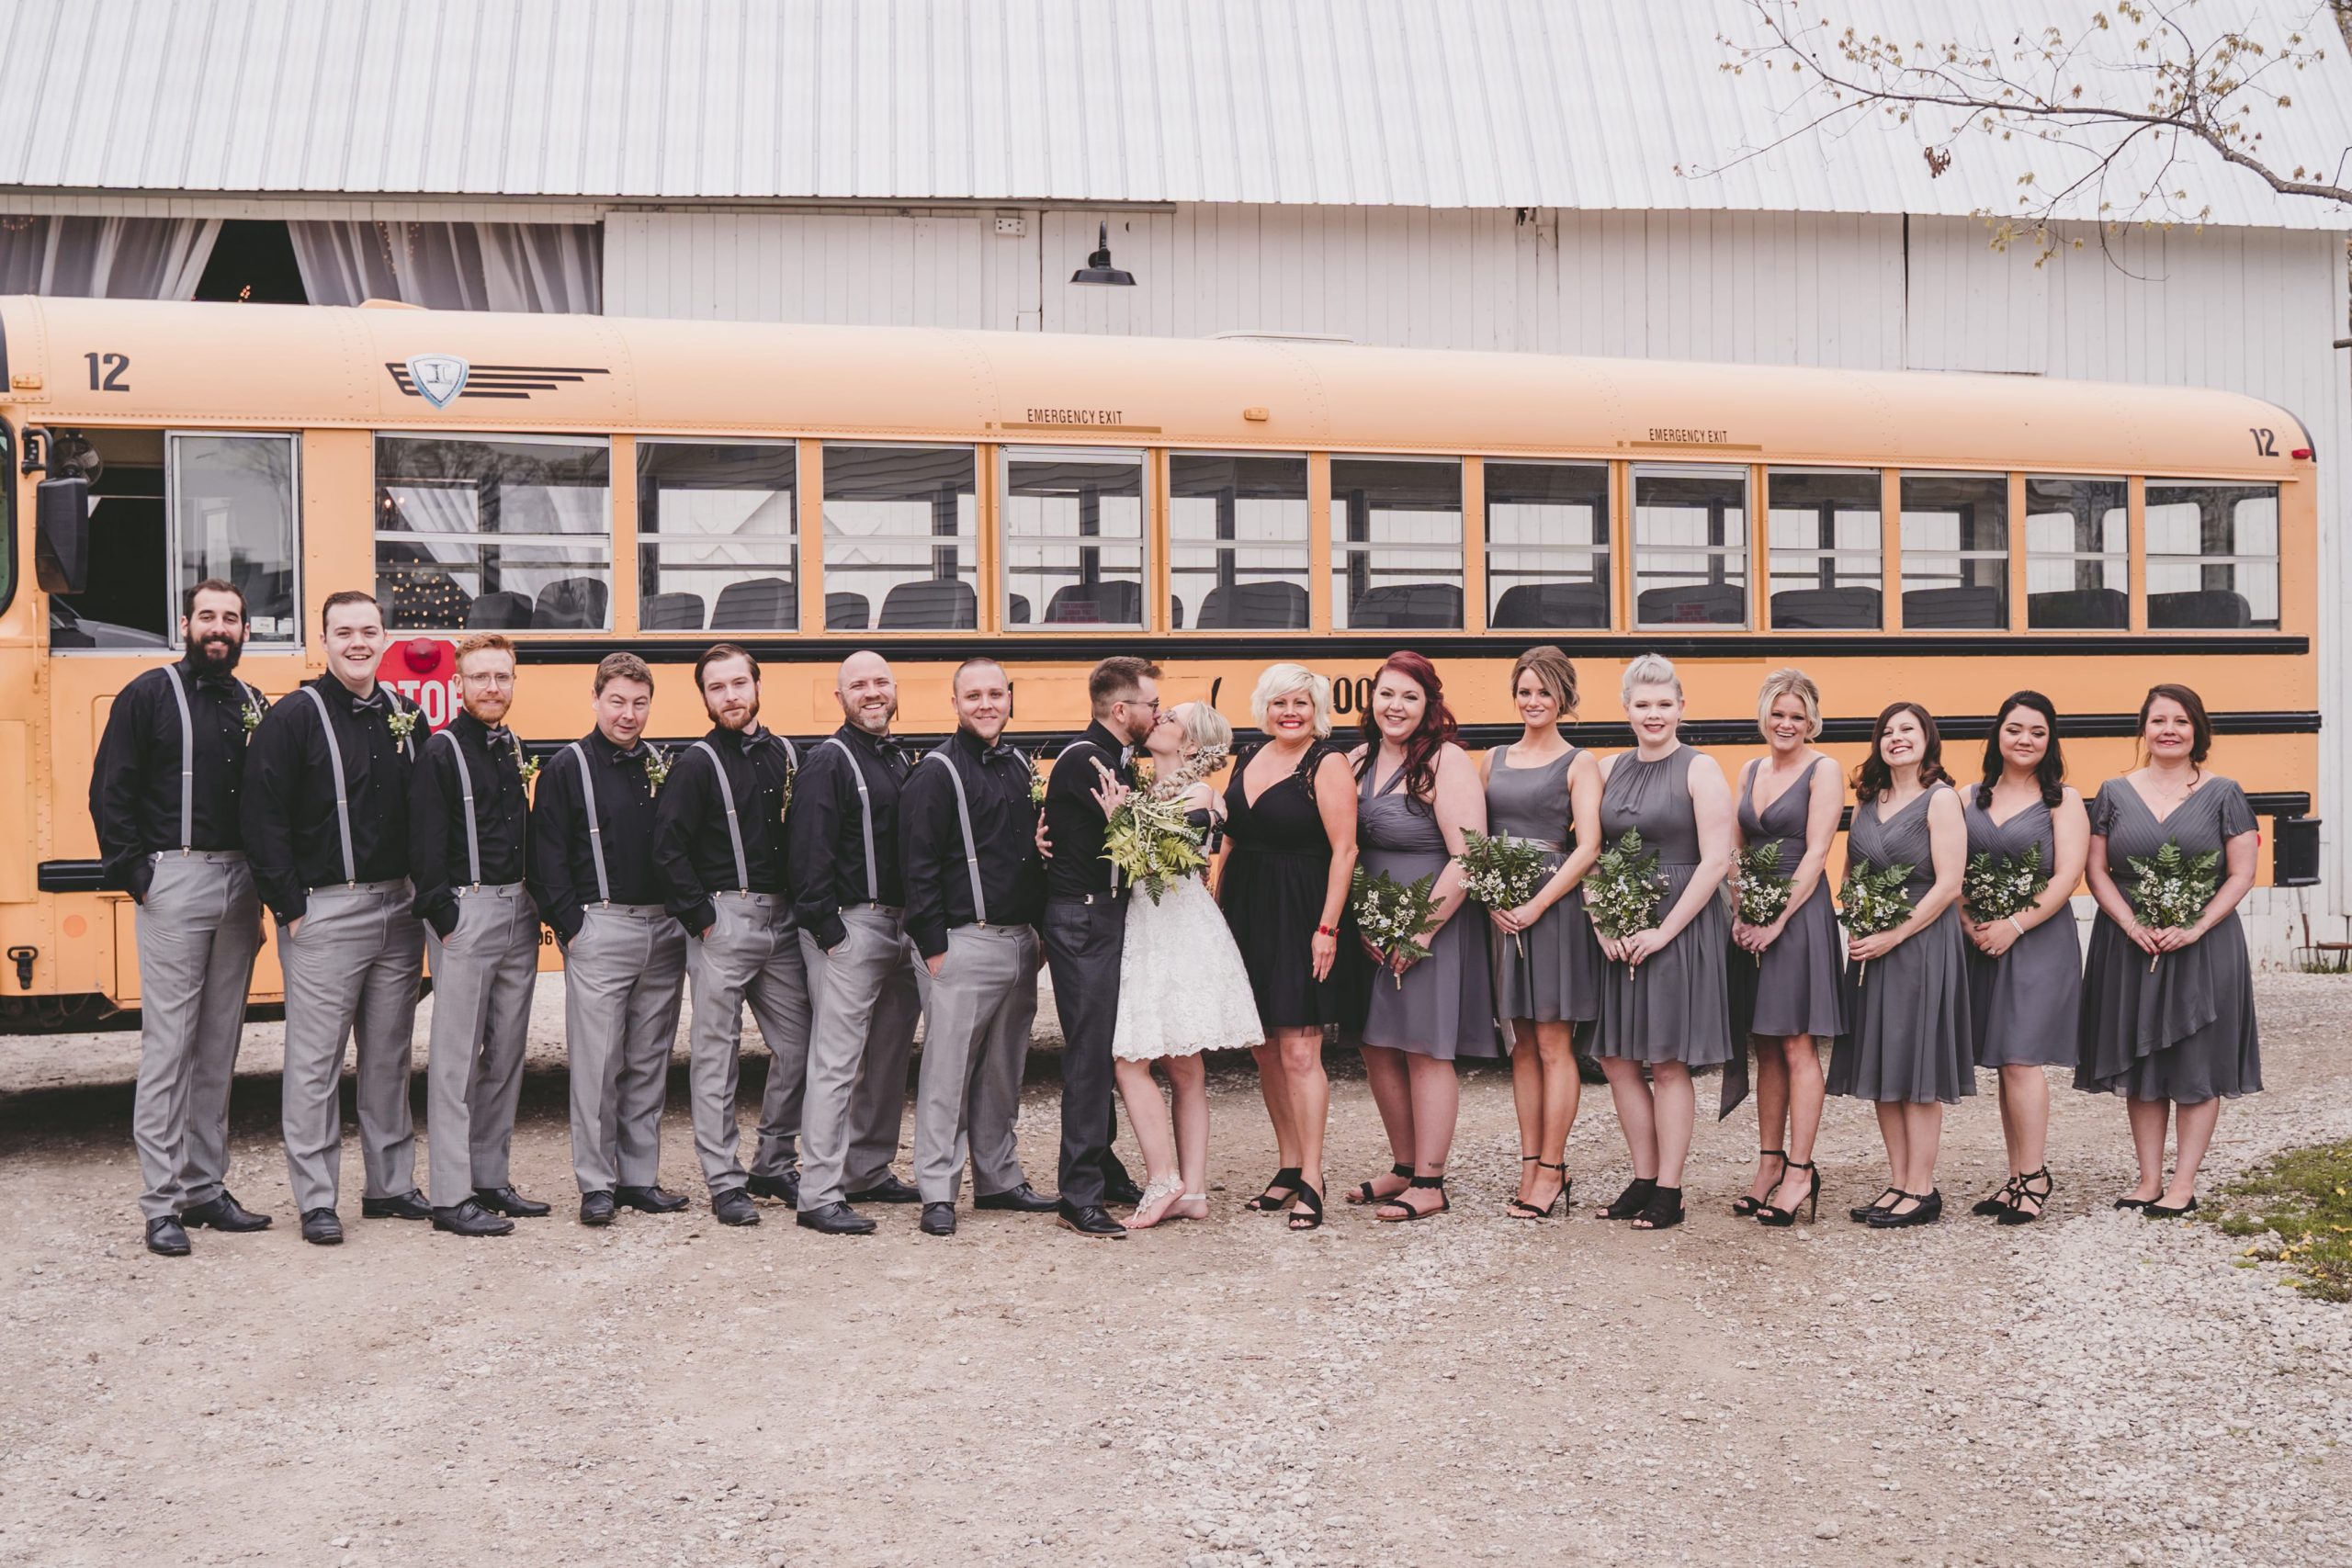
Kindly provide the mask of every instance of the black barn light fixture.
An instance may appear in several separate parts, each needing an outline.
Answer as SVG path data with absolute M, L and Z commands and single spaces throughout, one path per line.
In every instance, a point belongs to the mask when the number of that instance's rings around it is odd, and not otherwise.
M 1098 246 L 1088 257 L 1086 265 L 1073 273 L 1070 281 L 1073 285 L 1134 287 L 1136 281 L 1132 273 L 1114 266 L 1107 239 L 1107 221 L 1102 221 L 1098 229 Z

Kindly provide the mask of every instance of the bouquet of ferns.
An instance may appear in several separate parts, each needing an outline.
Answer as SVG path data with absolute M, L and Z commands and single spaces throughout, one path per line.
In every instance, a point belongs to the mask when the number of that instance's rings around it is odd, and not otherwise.
M 1516 909 L 1527 903 L 1548 881 L 1551 871 L 1546 852 L 1534 842 L 1504 835 L 1490 836 L 1465 829 L 1464 850 L 1458 860 L 1466 894 L 1492 910 Z M 1521 956 L 1526 957 L 1521 933 L 1512 932 Z
M 1983 851 L 1971 859 L 1964 874 L 1962 900 L 1964 911 L 1974 924 L 1984 925 L 2007 919 L 2030 908 L 2048 888 L 2050 878 L 2042 869 L 2041 845 L 2033 844 L 2018 856 L 2004 856 Z
M 1379 953 L 1399 989 L 1402 974 L 1396 972 L 1397 963 L 1416 961 L 1431 955 L 1423 939 L 1435 916 L 1434 874 L 1425 874 L 1408 885 L 1399 884 L 1387 872 L 1369 873 L 1360 863 L 1352 873 L 1350 907 L 1362 938 Z
M 2168 839 L 2154 857 L 2127 857 L 2127 865 L 2136 880 L 2127 895 L 2139 923 L 2152 929 L 2184 929 L 2195 924 L 2218 890 L 2220 852 L 2216 851 L 2192 855 L 2186 853 L 2177 839 Z M 2152 955 L 2149 969 L 2154 974 L 2161 955 Z
M 1899 863 L 1878 868 L 1867 860 L 1856 861 L 1839 892 L 1838 916 L 1852 938 L 1879 934 L 1900 926 L 1913 910 L 1913 899 L 1903 886 L 1916 868 L 1912 863 Z M 1855 976 L 1858 986 L 1866 976 L 1867 961 L 1860 961 Z
M 1786 911 L 1792 891 L 1792 877 L 1780 872 L 1783 842 L 1775 839 L 1739 852 L 1736 862 L 1736 919 L 1749 927 L 1768 927 Z M 1760 967 L 1762 953 L 1754 953 L 1756 964 Z
M 1617 941 L 1655 926 L 1668 884 L 1658 871 L 1657 852 L 1645 850 L 1638 832 L 1630 829 L 1598 857 L 1582 884 L 1586 909 L 1599 934 L 1605 940 Z
M 1132 886 L 1140 886 L 1157 906 L 1171 883 L 1203 869 L 1207 862 L 1201 831 L 1189 823 L 1181 799 L 1162 796 L 1140 789 L 1132 792 L 1110 815 L 1105 829 L 1103 855 Z

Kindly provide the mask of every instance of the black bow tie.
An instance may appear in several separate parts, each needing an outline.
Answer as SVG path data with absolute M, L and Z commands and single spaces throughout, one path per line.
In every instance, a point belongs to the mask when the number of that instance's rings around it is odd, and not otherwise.
M 647 748 L 641 743 L 626 750 L 614 750 L 613 761 L 616 765 L 637 761 L 646 754 Z
M 513 732 L 507 727 L 485 728 L 486 742 L 495 745 L 506 745 L 513 741 Z
M 1013 748 L 1008 743 L 1001 741 L 985 747 L 981 753 L 981 760 L 984 763 L 1012 757 L 1013 753 Z

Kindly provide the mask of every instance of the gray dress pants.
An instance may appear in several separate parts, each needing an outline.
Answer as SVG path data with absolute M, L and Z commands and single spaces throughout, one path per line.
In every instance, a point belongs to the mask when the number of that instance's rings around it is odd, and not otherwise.
M 432 1203 L 453 1208 L 471 1199 L 474 1191 L 508 1186 L 511 1143 L 522 1084 L 527 1030 L 537 969 L 539 927 L 536 907 L 522 884 L 457 887 L 458 921 L 446 940 L 427 927 L 425 940 L 433 978 L 426 1130 Z
M 152 881 L 137 919 L 137 953 L 141 984 L 141 1051 L 132 1124 L 142 1184 L 141 1207 L 143 1219 L 165 1217 L 217 1198 L 226 1177 L 229 1094 L 260 933 L 260 908 L 244 855 L 232 852 L 169 852 L 155 858 Z
M 657 1185 L 666 1080 L 684 996 L 688 936 L 662 906 L 590 905 L 565 954 L 565 1009 L 575 1176 L 581 1193 Z
M 356 1039 L 357 1114 L 367 1197 L 393 1197 L 415 1190 L 413 1132 L 408 1093 L 413 1057 L 412 1035 L 420 987 L 424 925 L 411 914 L 412 886 L 402 880 L 311 889 L 299 931 L 280 932 L 286 1020 L 282 1120 L 292 1190 L 299 1211 L 335 1208 L 339 1186 L 341 1134 L 338 1097 L 345 1046 Z
M 1037 1010 L 1041 947 L 1033 927 L 970 926 L 952 929 L 939 974 L 919 966 L 927 1017 L 919 1071 L 914 1143 L 916 1180 L 924 1202 L 955 1201 L 968 1152 L 977 1192 L 988 1196 L 1017 1189 L 1026 1180 L 1017 1156 L 1016 1126 L 1027 1053 Z
M 762 1111 L 753 1169 L 763 1176 L 787 1173 L 796 1158 L 806 1071 L 810 1012 L 804 961 L 789 910 L 775 896 L 724 892 L 713 895 L 716 920 L 701 938 L 687 938 L 687 971 L 692 982 L 689 1093 L 696 1151 L 712 1196 L 745 1186 L 748 1176 L 739 1160 L 736 1108 L 743 1007 L 748 1003 L 773 1059 Z
M 922 1011 L 913 950 L 903 935 L 902 913 L 887 906 L 865 905 L 842 909 L 845 938 L 828 953 L 805 930 L 800 932 L 812 1011 L 802 1118 L 801 1205 L 810 1209 L 878 1184 L 898 1155 L 914 1029 Z

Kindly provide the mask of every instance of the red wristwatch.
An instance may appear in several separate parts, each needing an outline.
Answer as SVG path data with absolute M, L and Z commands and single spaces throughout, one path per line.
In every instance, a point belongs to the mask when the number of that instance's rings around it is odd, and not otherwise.
M 1329 925 L 1318 925 L 1315 934 L 1328 936 L 1337 936 L 1336 928 Z

